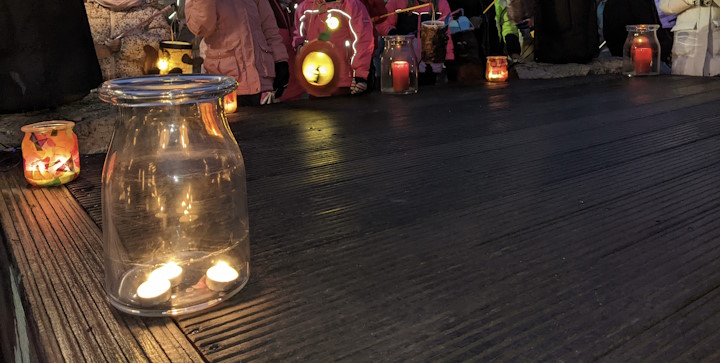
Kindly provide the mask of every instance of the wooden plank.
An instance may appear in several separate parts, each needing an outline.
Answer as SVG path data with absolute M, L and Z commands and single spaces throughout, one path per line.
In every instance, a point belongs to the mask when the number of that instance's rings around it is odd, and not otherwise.
M 2 175 L 0 181 L 3 197 L 0 207 L 2 227 L 13 255 L 17 258 L 28 300 L 27 309 L 37 327 L 43 350 L 41 355 L 45 361 L 198 361 L 202 359 L 187 340 L 177 340 L 178 328 L 169 318 L 150 323 L 114 311 L 107 302 L 102 285 L 102 244 L 99 230 L 64 188 L 36 189 L 27 187 L 19 172 L 13 171 Z
M 253 272 L 248 286 L 228 303 L 206 312 L 178 318 L 178 324 L 205 357 L 212 361 L 279 360 L 382 360 L 619 361 L 643 358 L 715 361 L 720 327 L 718 280 L 715 261 L 720 257 L 720 200 L 716 181 L 720 175 L 720 118 L 717 114 L 719 81 L 692 77 L 660 77 L 630 80 L 618 77 L 589 78 L 513 83 L 493 88 L 429 87 L 414 97 L 350 97 L 244 110 L 233 116 L 232 127 L 247 162 Z M 91 203 L 98 194 L 91 181 L 72 192 Z M 87 169 L 99 176 L 99 161 L 91 161 Z

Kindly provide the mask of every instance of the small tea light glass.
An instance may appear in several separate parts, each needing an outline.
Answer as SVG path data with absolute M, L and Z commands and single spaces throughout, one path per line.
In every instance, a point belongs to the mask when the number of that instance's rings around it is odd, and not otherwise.
M 77 137 L 73 131 L 74 123 L 70 121 L 46 121 L 27 125 L 21 128 L 25 135 L 21 145 L 23 160 L 24 175 L 29 184 L 36 186 L 55 186 L 67 183 L 77 178 L 80 171 L 79 151 Z
M 192 44 L 188 42 L 178 41 L 161 41 L 159 45 L 159 52 L 160 56 L 157 64 L 160 74 L 177 73 L 189 74 L 192 73 L 193 64 L 192 61 Z
M 491 82 L 504 82 L 508 80 L 507 57 L 505 56 L 488 56 L 486 66 L 486 79 Z

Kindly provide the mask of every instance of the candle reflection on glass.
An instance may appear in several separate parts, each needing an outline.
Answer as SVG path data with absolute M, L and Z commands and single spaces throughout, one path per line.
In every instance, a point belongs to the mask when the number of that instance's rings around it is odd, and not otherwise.
M 237 108 L 237 96 L 236 91 L 233 91 L 225 96 L 224 99 L 224 111 L 227 115 L 228 114 L 236 112 Z
M 393 90 L 396 92 L 400 92 L 408 90 L 410 85 L 409 74 L 409 65 L 407 61 L 393 61 L 392 66 Z
M 206 285 L 211 290 L 219 292 L 228 290 L 232 287 L 239 276 L 238 272 L 224 261 L 220 261 L 206 271 Z

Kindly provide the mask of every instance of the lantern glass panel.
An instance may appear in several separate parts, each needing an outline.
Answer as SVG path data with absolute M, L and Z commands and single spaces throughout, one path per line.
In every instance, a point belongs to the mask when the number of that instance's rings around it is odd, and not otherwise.
M 102 181 L 102 204 L 106 283 L 106 291 L 113 306 L 127 313 L 148 316 L 176 315 L 201 310 L 228 298 L 241 290 L 249 278 L 249 250 L 247 205 L 244 162 L 239 147 L 229 130 L 221 99 L 234 90 L 237 84 L 232 77 L 204 75 L 175 75 L 143 77 L 108 81 L 100 89 L 100 98 L 116 105 L 117 117 L 114 135 L 104 165 Z

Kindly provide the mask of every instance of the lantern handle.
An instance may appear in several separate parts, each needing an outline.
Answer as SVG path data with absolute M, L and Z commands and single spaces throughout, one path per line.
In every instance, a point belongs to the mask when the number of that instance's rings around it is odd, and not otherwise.
M 371 19 L 372 22 L 376 22 L 381 19 L 394 15 L 405 12 L 407 12 L 421 8 L 429 6 L 434 9 L 432 2 L 427 3 L 410 7 L 401 9 L 398 9 L 392 12 L 377 16 Z

